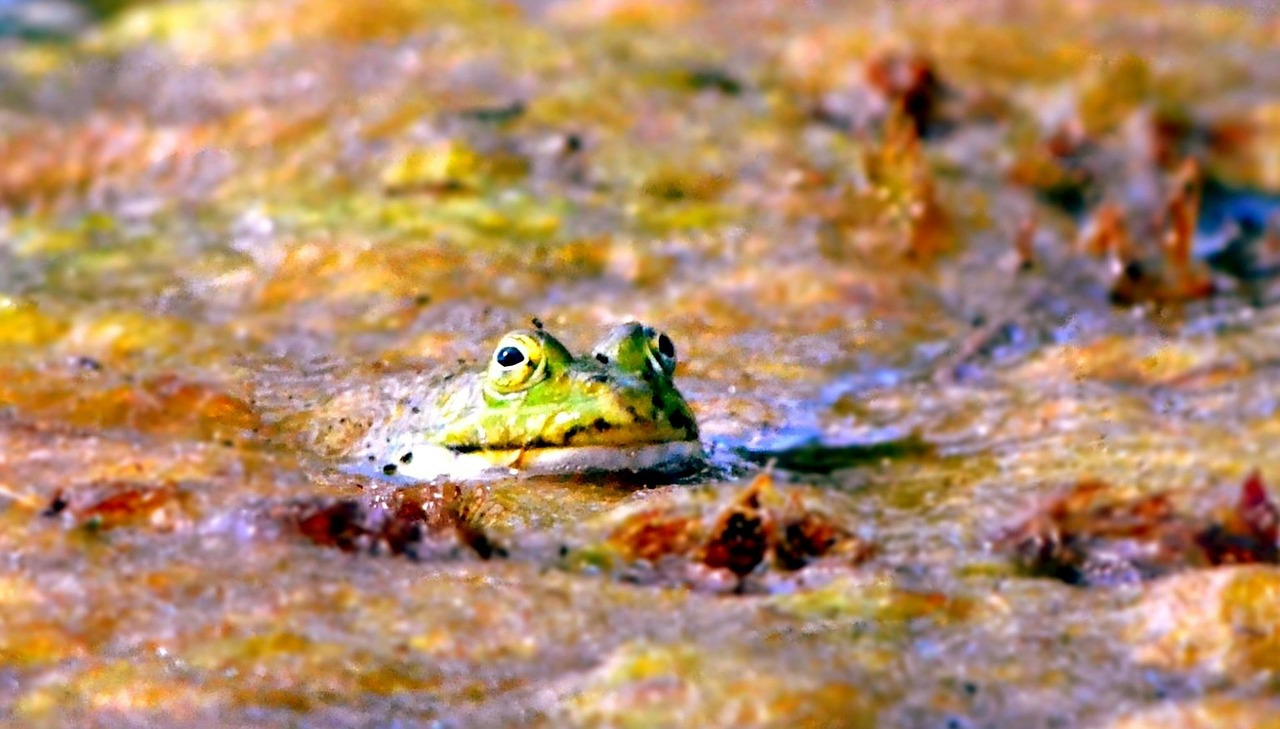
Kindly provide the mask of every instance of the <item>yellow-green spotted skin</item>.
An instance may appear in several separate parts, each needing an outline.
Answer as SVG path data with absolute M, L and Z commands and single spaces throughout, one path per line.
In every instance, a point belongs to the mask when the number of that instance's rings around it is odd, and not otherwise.
M 392 405 L 367 433 L 357 453 L 356 470 L 415 480 L 491 478 L 516 473 L 620 471 L 681 473 L 694 469 L 703 457 L 693 413 L 674 385 L 675 354 L 669 338 L 635 322 L 617 327 L 585 357 L 575 358 L 555 337 L 540 329 L 514 331 L 500 339 L 486 367 L 433 380 L 424 377 L 400 385 L 390 393 Z

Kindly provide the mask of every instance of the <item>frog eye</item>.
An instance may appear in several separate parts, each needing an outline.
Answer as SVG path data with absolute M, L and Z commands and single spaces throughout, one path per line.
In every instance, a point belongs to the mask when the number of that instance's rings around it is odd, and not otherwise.
M 527 359 L 526 355 L 519 347 L 511 346 L 507 346 L 498 350 L 495 354 L 494 360 L 500 366 L 504 368 L 510 368 L 518 365 Z
M 523 391 L 545 377 L 545 352 L 542 342 L 534 335 L 522 331 L 506 335 L 495 348 L 487 373 L 487 384 L 493 393 L 500 395 L 509 395 Z
M 676 368 L 677 358 L 674 343 L 665 333 L 650 329 L 645 333 L 649 334 L 648 340 L 649 356 L 654 365 L 668 376 L 672 376 Z
M 657 339 L 657 347 L 660 354 L 674 360 L 676 356 L 674 344 L 670 338 L 664 333 L 660 333 Z

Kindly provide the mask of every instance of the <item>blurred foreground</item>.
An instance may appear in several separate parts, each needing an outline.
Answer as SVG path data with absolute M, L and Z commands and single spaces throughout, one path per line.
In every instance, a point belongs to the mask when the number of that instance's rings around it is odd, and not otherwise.
M 1275 533 L 1280 342 L 1280 18 L 1239 5 L 1153 1 L 830 3 L 575 0 L 0 3 L 0 551 L 0 716 L 16 724 L 445 725 L 1265 726 L 1280 708 L 1280 584 Z M 714 468 L 689 484 L 625 483 L 594 477 L 407 486 L 342 473 L 343 448 L 316 439 L 319 420 L 348 422 L 387 375 L 477 367 L 501 335 L 538 317 L 579 353 L 609 325 L 635 318 L 668 331 L 681 354 L 676 380 L 695 413 Z

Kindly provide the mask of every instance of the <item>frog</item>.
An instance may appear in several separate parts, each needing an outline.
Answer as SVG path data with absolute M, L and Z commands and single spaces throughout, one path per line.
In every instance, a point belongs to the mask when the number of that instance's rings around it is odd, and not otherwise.
M 357 446 L 352 471 L 411 481 L 484 480 L 511 474 L 525 475 L 609 472 L 683 474 L 696 470 L 704 456 L 693 411 L 675 385 L 676 352 L 669 336 L 637 321 L 616 326 L 587 355 L 575 357 L 561 341 L 541 327 L 514 330 L 500 338 L 486 364 L 435 378 L 422 375 L 384 387 L 385 405 Z

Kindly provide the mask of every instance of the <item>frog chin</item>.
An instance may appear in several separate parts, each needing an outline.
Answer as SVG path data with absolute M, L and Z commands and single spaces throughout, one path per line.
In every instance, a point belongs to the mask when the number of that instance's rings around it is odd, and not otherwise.
M 627 445 L 595 445 L 459 452 L 439 446 L 420 444 L 393 459 L 362 460 L 343 470 L 359 475 L 411 481 L 456 480 L 487 480 L 516 475 L 538 475 L 591 472 L 616 472 L 678 474 L 694 471 L 706 459 L 700 444 L 697 440 Z

